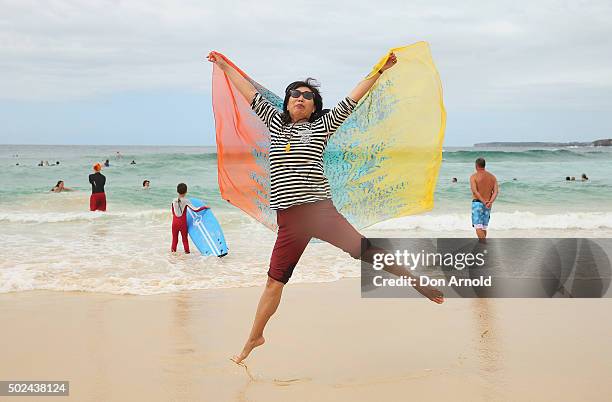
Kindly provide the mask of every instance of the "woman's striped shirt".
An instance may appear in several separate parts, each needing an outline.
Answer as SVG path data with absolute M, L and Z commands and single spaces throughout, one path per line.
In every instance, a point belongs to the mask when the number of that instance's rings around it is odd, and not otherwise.
M 330 186 L 327 179 L 324 175 L 323 162 L 323 153 L 329 138 L 348 117 L 354 109 L 357 103 L 348 96 L 327 113 L 313 122 L 283 124 L 280 111 L 257 92 L 250 106 L 270 130 L 271 138 L 269 157 L 270 167 L 270 208 L 275 210 L 288 208 L 292 206 L 331 198 Z

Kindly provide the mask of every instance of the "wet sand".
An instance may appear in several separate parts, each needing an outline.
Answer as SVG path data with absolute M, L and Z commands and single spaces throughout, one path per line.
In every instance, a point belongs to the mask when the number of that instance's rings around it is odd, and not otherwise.
M 361 299 L 358 279 L 347 279 L 332 283 L 288 285 L 282 302 L 266 333 L 267 343 L 247 358 L 248 371 L 228 359 L 241 348 L 249 329 L 261 288 L 220 289 L 153 296 L 123 296 L 95 293 L 38 291 L 0 294 L 2 361 L 0 365 L 0 380 L 70 380 L 70 400 L 87 401 L 368 401 L 443 400 L 463 401 L 606 400 L 612 392 L 609 378 L 612 371 L 612 299 L 447 300 L 441 307 L 423 299 Z M 48 399 L 21 397 L 19 401 Z

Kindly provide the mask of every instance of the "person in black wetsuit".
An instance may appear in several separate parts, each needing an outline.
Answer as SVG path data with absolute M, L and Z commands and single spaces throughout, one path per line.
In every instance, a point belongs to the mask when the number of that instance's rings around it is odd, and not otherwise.
M 93 167 L 95 173 L 89 175 L 89 181 L 92 186 L 92 193 L 90 197 L 90 210 L 93 211 L 99 210 L 100 211 L 106 211 L 106 199 L 104 187 L 106 182 L 106 177 L 100 172 L 102 168 L 101 163 L 96 163 Z

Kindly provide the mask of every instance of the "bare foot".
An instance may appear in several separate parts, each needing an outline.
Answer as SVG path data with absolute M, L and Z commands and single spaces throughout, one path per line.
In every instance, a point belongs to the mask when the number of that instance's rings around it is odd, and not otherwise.
M 420 293 L 424 296 L 436 303 L 440 304 L 444 302 L 444 296 L 442 292 L 435 288 L 428 286 L 415 286 L 414 288 Z
M 254 340 L 248 340 L 245 345 L 242 351 L 239 355 L 235 355 L 231 360 L 235 362 L 236 364 L 240 364 L 243 360 L 247 358 L 251 351 L 256 347 L 260 346 L 264 344 L 265 340 L 263 336 L 260 337 Z

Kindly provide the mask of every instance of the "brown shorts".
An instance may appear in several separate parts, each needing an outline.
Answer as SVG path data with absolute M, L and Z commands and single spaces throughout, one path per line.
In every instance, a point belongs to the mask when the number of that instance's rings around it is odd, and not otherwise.
M 282 210 L 277 211 L 278 234 L 271 258 L 268 276 L 283 283 L 287 283 L 294 269 L 310 240 L 316 238 L 329 243 L 341 249 L 349 254 L 354 258 L 361 258 L 361 243 L 364 238 L 336 209 L 330 199 L 298 205 Z

